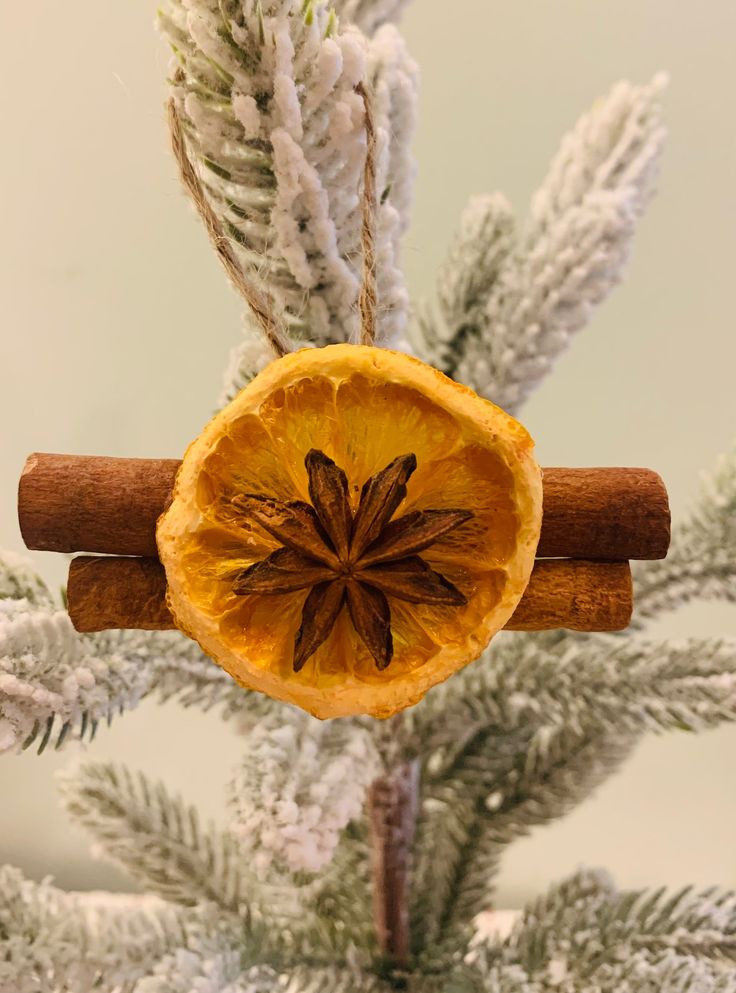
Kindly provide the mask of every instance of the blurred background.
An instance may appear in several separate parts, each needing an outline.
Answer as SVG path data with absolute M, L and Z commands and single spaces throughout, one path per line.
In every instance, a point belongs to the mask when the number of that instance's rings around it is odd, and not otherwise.
M 503 188 L 522 215 L 560 139 L 585 108 L 622 76 L 641 83 L 663 68 L 672 75 L 665 108 L 670 134 L 658 196 L 641 227 L 625 283 L 603 307 L 522 414 L 543 465 L 643 465 L 659 470 L 668 484 L 675 519 L 698 490 L 699 473 L 735 440 L 736 410 L 733 292 L 736 251 L 736 145 L 734 129 L 736 6 L 729 0 L 710 0 L 698 5 L 666 0 L 558 0 L 554 3 L 505 4 L 476 0 L 418 0 L 403 25 L 423 78 L 420 124 L 415 144 L 419 174 L 413 226 L 405 243 L 405 262 L 414 299 L 431 294 L 434 274 L 469 194 Z M 168 55 L 153 29 L 153 4 L 44 3 L 0 5 L 0 33 L 5 40 L 0 80 L 4 148 L 0 160 L 2 334 L 0 340 L 0 547 L 23 551 L 15 513 L 15 485 L 25 457 L 32 450 L 129 456 L 179 456 L 213 412 L 228 351 L 238 338 L 240 306 L 180 190 L 168 151 L 163 106 Z M 504 860 L 497 905 L 514 907 L 580 865 L 608 867 L 621 885 L 736 883 L 735 727 L 706 734 L 649 738 L 620 774 L 565 820 L 515 845 Z M 92 861 L 84 839 L 73 833 L 56 805 L 53 770 L 75 760 L 75 746 L 63 752 L 0 759 L 0 860 L 69 888 L 130 888 L 118 871 Z M 100 734 L 91 750 L 96 758 L 121 760 L 162 778 L 218 821 L 224 818 L 223 788 L 243 745 L 218 717 L 147 703 Z M 699 605 L 659 624 L 655 634 L 735 633 L 736 614 L 726 606 Z M 67 568 L 62 556 L 31 555 L 48 581 L 61 585 Z

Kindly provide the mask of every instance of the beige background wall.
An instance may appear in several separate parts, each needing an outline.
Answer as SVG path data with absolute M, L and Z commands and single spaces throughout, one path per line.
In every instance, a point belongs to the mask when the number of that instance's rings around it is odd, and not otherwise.
M 735 418 L 733 300 L 736 219 L 734 117 L 736 8 L 730 0 L 618 0 L 492 3 L 481 0 L 417 0 L 405 30 L 423 69 L 423 104 L 416 150 L 421 165 L 415 219 L 406 247 L 406 263 L 415 296 L 430 292 L 434 272 L 468 194 L 502 187 L 522 211 L 562 133 L 591 101 L 622 75 L 641 82 L 662 67 L 673 76 L 666 109 L 671 133 L 659 195 L 642 227 L 627 279 L 523 413 L 543 464 L 640 464 L 657 468 L 668 482 L 675 514 L 681 513 L 697 489 L 697 473 L 733 442 Z M 2 141 L 0 160 L 2 334 L 0 348 L 0 546 L 21 550 L 14 505 L 16 479 L 25 455 L 33 449 L 146 456 L 179 454 L 212 412 L 228 348 L 238 336 L 239 309 L 178 189 L 166 148 L 162 105 L 166 55 L 152 30 L 153 3 L 41 3 L 0 5 Z M 649 739 L 624 771 L 571 817 L 517 845 L 504 863 L 498 901 L 511 907 L 579 864 L 609 866 L 621 884 L 736 882 L 736 728 L 695 736 Z M 98 737 L 92 755 L 124 760 L 166 780 L 219 819 L 223 815 L 222 788 L 241 746 L 216 717 L 146 705 Z M 57 809 L 52 780 L 54 769 L 73 760 L 73 748 L 62 755 L 10 757 L 0 761 L 0 862 L 15 862 L 36 878 L 51 873 L 65 886 L 126 886 L 119 874 L 92 861 Z M 703 604 L 659 625 L 662 634 L 735 632 L 734 610 Z M 36 563 L 53 582 L 62 582 L 62 558 L 36 555 Z

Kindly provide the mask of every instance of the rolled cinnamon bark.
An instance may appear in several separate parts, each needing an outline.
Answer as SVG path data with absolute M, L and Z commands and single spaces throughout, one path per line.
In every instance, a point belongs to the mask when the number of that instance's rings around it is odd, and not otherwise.
M 74 627 L 81 633 L 115 629 L 166 630 L 176 628 L 166 602 L 166 576 L 162 565 L 158 559 L 152 558 L 77 556 L 70 564 L 67 588 L 67 608 Z
M 628 562 L 598 562 L 570 559 L 537 559 L 529 584 L 506 629 L 527 631 L 556 629 L 561 628 L 584 632 L 622 631 L 630 624 L 633 607 L 633 591 L 631 570 Z
M 536 561 L 529 584 L 520 603 L 506 628 L 510 630 L 542 630 L 564 628 L 580 631 L 614 631 L 623 629 L 629 624 L 632 611 L 632 585 L 630 568 L 628 562 L 596 562 L 561 560 Z M 76 629 L 83 632 L 120 628 L 124 629 L 167 630 L 175 626 L 166 604 L 166 579 L 163 567 L 157 559 L 78 556 L 71 563 L 67 593 L 69 614 Z
M 28 548 L 60 552 L 86 551 L 125 555 L 156 556 L 157 552 L 155 537 L 156 521 L 169 502 L 180 460 L 138 459 L 34 453 L 28 457 L 19 482 L 18 510 L 21 533 Z
M 155 522 L 169 502 L 179 462 L 175 460 L 128 459 L 35 453 L 28 458 L 19 483 L 19 522 L 28 548 L 64 552 L 86 551 L 119 555 L 156 556 Z M 655 559 L 666 556 L 670 535 L 670 516 L 666 489 L 660 477 L 651 470 L 639 468 L 549 468 L 544 470 L 544 508 L 542 530 L 537 556 L 608 560 Z
M 537 554 L 538 558 L 559 557 L 619 560 L 652 560 L 666 557 L 670 541 L 670 514 L 667 491 L 660 476 L 648 468 L 544 468 L 543 473 L 543 523 Z

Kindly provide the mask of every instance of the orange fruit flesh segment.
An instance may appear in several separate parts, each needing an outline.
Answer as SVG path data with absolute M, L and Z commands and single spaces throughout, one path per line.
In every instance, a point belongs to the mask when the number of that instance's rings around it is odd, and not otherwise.
M 541 471 L 532 457 L 533 443 L 523 427 L 503 411 L 415 359 L 383 349 L 338 345 L 301 351 L 271 364 L 212 420 L 185 455 L 171 505 L 158 524 L 158 545 L 167 576 L 170 608 L 179 626 L 241 683 L 325 717 L 364 713 L 384 717 L 415 702 L 431 687 L 474 658 L 510 617 L 529 580 L 541 523 Z M 462 606 L 430 606 L 389 598 L 395 654 L 389 666 L 380 673 L 344 609 L 325 642 L 296 674 L 292 666 L 294 641 L 308 590 L 279 595 L 235 595 L 234 577 L 281 546 L 277 540 L 233 509 L 231 498 L 248 493 L 310 502 L 305 457 L 312 448 L 322 451 L 347 473 L 350 504 L 355 512 L 364 482 L 398 456 L 415 453 L 418 464 L 394 518 L 413 510 L 466 509 L 474 515 L 421 553 L 425 562 L 461 590 L 468 602 Z

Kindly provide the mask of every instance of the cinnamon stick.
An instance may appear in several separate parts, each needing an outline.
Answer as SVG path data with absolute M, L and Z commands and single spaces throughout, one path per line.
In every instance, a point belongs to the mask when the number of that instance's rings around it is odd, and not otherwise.
M 630 567 L 627 562 L 597 562 L 561 560 L 537 560 L 527 590 L 506 628 L 510 630 L 542 630 L 564 628 L 580 631 L 619 631 L 629 625 L 632 609 L 632 588 Z M 86 632 L 118 628 L 126 629 L 164 630 L 174 628 L 174 623 L 166 604 L 166 579 L 163 565 L 156 559 L 78 556 L 71 563 L 67 593 L 69 613 L 76 630 Z
M 77 556 L 70 564 L 67 588 L 67 608 L 74 627 L 81 632 L 91 632 L 114 629 L 167 630 L 176 628 L 166 602 L 166 579 L 163 567 L 158 559 L 152 558 Z
M 21 533 L 28 548 L 60 552 L 86 551 L 128 555 L 155 556 L 157 552 L 155 537 L 156 521 L 169 502 L 180 461 L 164 459 L 131 459 L 34 453 L 28 457 L 19 481 L 18 510 Z
M 595 562 L 571 559 L 538 559 L 535 563 L 529 585 L 505 629 L 531 631 L 564 628 L 570 630 L 591 632 L 616 631 L 625 629 L 630 623 L 633 607 L 633 590 L 629 562 Z
M 622 560 L 652 560 L 666 557 L 670 541 L 670 515 L 667 491 L 661 477 L 652 470 L 640 468 L 613 468 L 544 468 L 543 473 L 543 489 L 544 511 L 542 531 L 537 552 L 537 558 L 559 557 Z
M 170 498 L 179 461 L 59 455 L 36 453 L 28 458 L 19 484 L 19 521 L 28 548 L 64 552 L 86 551 L 121 555 L 156 556 L 155 525 Z M 549 468 L 544 470 L 544 516 L 537 556 L 610 560 L 655 559 L 666 556 L 670 535 L 670 520 L 667 493 L 661 478 L 651 470 L 639 468 Z

